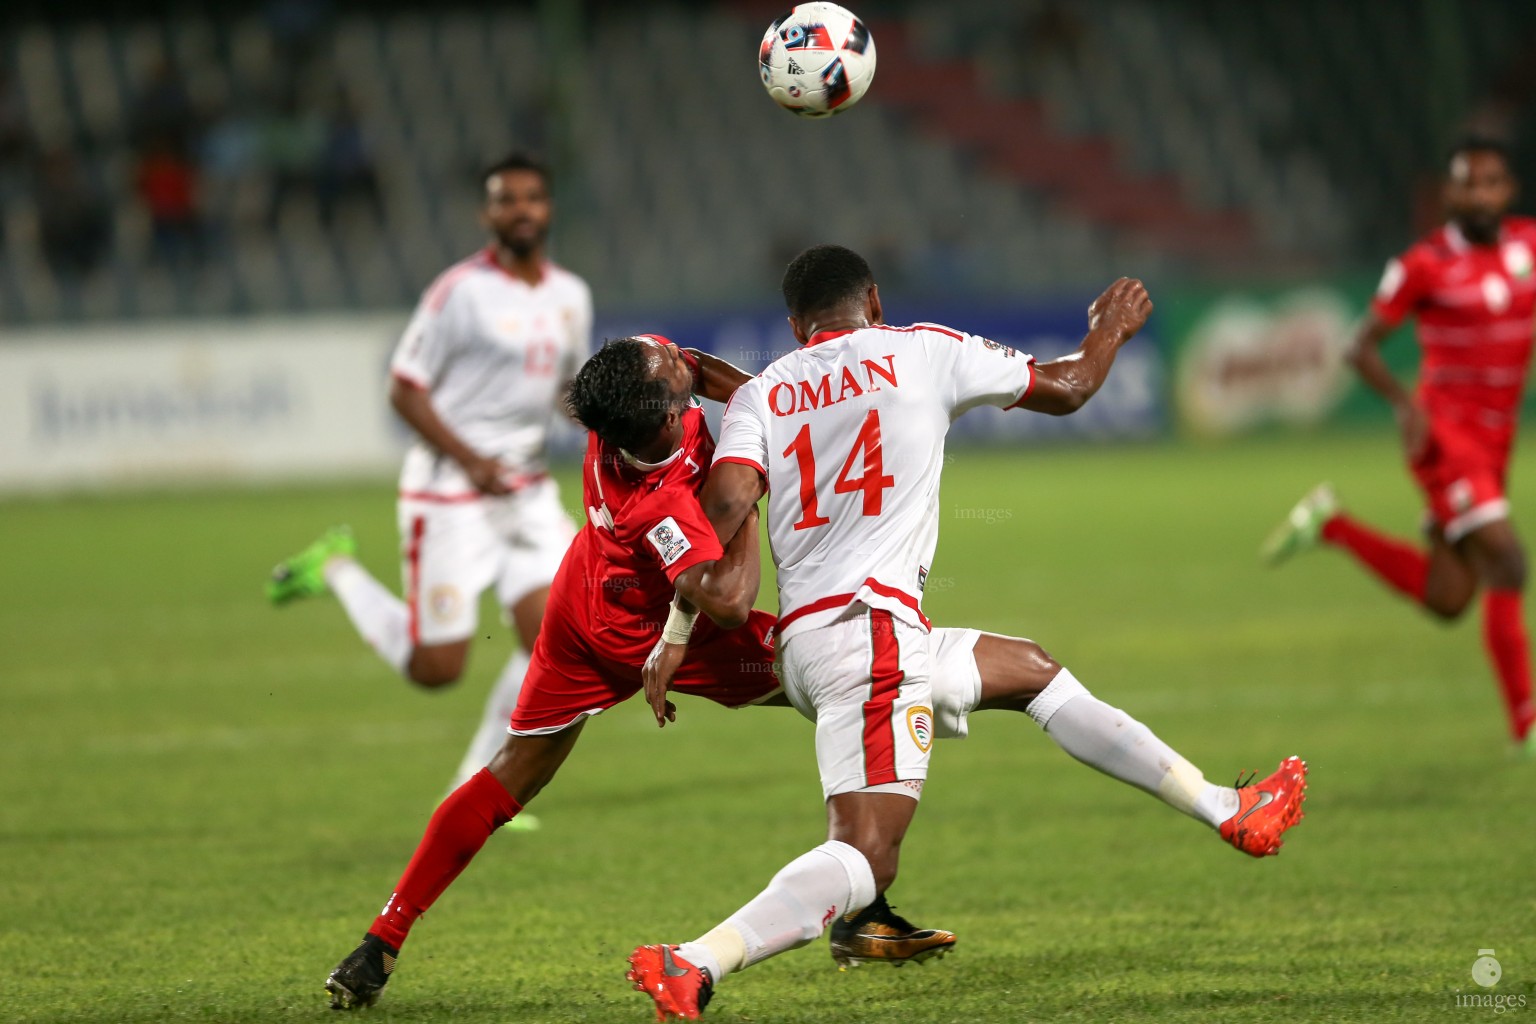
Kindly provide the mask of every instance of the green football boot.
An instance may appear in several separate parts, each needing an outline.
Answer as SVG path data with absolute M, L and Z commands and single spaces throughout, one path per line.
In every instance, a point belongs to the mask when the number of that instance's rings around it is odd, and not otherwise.
M 329 529 L 305 549 L 280 563 L 274 568 L 266 586 L 266 596 L 275 605 L 283 605 L 297 598 L 324 594 L 328 590 L 323 571 L 326 561 L 335 556 L 353 557 L 356 552 L 356 543 L 349 526 L 337 526 Z
M 1292 509 L 1286 518 L 1273 529 L 1260 548 L 1260 555 L 1263 561 L 1272 566 L 1277 566 L 1297 554 L 1315 547 L 1319 541 L 1323 525 L 1339 511 L 1337 498 L 1330 483 L 1321 483 L 1301 499 Z

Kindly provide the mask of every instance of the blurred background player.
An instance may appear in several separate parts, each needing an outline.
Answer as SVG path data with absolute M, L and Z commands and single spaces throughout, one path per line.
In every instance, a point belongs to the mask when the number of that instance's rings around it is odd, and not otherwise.
M 274 604 L 331 591 L 338 597 L 357 631 L 393 669 L 425 688 L 453 684 L 465 669 L 481 593 L 492 586 L 520 642 L 487 699 L 482 720 L 453 781 L 456 787 L 486 763 L 500 746 L 539 632 L 551 582 L 575 531 L 544 464 L 546 436 L 558 399 L 589 351 L 592 310 L 589 289 L 580 278 L 547 260 L 545 253 L 552 217 L 549 173 L 541 163 L 514 153 L 485 171 L 482 219 L 492 238 L 489 247 L 447 269 L 425 292 L 392 358 L 390 403 L 417 435 L 400 473 L 398 506 L 405 598 L 397 597 L 355 560 L 351 531 L 336 527 L 276 568 L 267 589 Z M 520 827 L 537 827 L 530 817 Z
M 1526 580 L 1526 555 L 1512 523 L 1506 492 L 1507 475 L 1532 348 L 1533 312 L 1536 308 L 1536 219 L 1507 215 L 1518 191 L 1508 152 L 1501 143 L 1473 137 L 1452 150 L 1443 196 L 1450 220 L 1389 262 L 1376 296 L 1355 335 L 1350 360 L 1364 382 L 1393 407 L 1410 471 L 1426 497 L 1426 546 L 1389 537 L 1343 512 L 1330 485 L 1323 483 L 1300 501 L 1264 544 L 1263 555 L 1275 565 L 1321 541 L 1348 552 L 1369 572 L 1438 617 L 1458 619 L 1483 588 L 1483 642 L 1499 683 L 1513 737 L 1526 755 L 1535 754 L 1528 632 L 1523 619 L 1522 595 Z M 1381 344 L 1407 316 L 1417 317 L 1421 362 L 1416 390 L 1410 392 L 1397 380 L 1380 353 Z
M 816 753 L 828 815 L 828 841 L 788 863 L 760 894 L 694 943 L 641 945 L 630 955 L 628 979 L 655 1001 L 658 1019 L 697 1019 L 722 977 L 814 940 L 835 920 L 853 921 L 875 905 L 896 877 L 900 847 L 922 792 L 935 735 L 963 736 L 970 711 L 993 708 L 1024 711 L 1073 757 L 1159 798 L 1217 831 L 1226 842 L 1256 858 L 1278 853 L 1283 832 L 1300 820 L 1307 766 L 1289 757 L 1269 779 L 1240 788 L 1215 786 L 1143 724 L 1094 697 L 1072 674 L 1031 641 L 964 629 L 933 629 L 920 606 L 939 535 L 938 496 L 946 433 L 961 413 L 984 406 L 1065 415 L 1077 411 L 1101 388 L 1120 349 L 1145 323 L 1153 307 L 1141 282 L 1121 278 L 1089 309 L 1089 330 L 1076 353 L 1044 364 L 992 341 L 932 324 L 887 327 L 870 267 L 859 255 L 841 246 L 819 245 L 799 254 L 785 273 L 782 289 L 799 349 L 784 355 L 739 390 L 726 410 L 720 444 L 700 501 L 719 535 L 734 536 L 765 492 L 779 592 L 778 671 L 787 698 L 816 725 Z

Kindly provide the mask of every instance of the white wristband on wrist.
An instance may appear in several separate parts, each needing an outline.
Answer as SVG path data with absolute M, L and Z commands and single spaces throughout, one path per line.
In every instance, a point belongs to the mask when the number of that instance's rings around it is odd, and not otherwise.
M 662 637 L 663 642 L 670 644 L 686 645 L 689 641 L 694 624 L 699 614 L 697 610 L 690 612 L 682 612 L 675 600 L 670 608 L 669 614 L 663 630 Z

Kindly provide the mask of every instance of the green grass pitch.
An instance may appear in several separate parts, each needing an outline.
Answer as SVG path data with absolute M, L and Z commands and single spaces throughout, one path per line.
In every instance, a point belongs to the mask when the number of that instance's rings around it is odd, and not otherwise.
M 1536 1001 L 1536 763 L 1513 762 L 1474 620 L 1439 627 L 1328 551 L 1271 572 L 1254 557 L 1261 535 L 1316 479 L 1332 478 L 1357 513 L 1405 535 L 1415 529 L 1419 507 L 1386 432 L 1205 446 L 1168 444 L 956 454 L 944 482 L 942 536 L 926 607 L 935 620 L 1034 636 L 1100 696 L 1131 711 L 1219 782 L 1299 752 L 1313 767 L 1307 819 L 1275 860 L 1252 862 L 1179 814 L 1068 759 L 1022 715 L 978 715 L 968 741 L 940 745 L 892 899 L 905 915 L 959 932 L 957 954 L 923 969 L 834 971 L 823 942 L 728 979 L 706 1017 L 719 1022 L 1349 1021 L 1490 1019 L 1493 1010 L 1456 1005 L 1479 949 L 1495 948 L 1505 977 L 1494 993 Z M 353 522 L 367 563 L 390 582 L 397 578 L 391 485 L 357 486 L 15 501 L 0 505 L 0 1020 L 32 1022 L 255 1022 L 329 1019 L 320 983 L 382 905 L 454 767 L 511 640 L 489 611 L 467 680 L 446 694 L 413 691 L 380 666 L 329 597 L 275 612 L 261 601 L 268 567 L 332 521 Z M 685 699 L 677 726 L 659 732 L 637 704 L 594 721 L 564 772 L 534 806 L 546 825 L 537 835 L 499 835 L 415 931 L 372 1022 L 646 1022 L 651 1005 L 623 982 L 623 957 L 636 942 L 691 939 L 745 901 L 784 863 L 823 837 L 809 725 L 787 709 L 728 712 Z M 1516 466 L 1517 506 L 1527 526 L 1536 508 L 1517 499 L 1536 462 Z

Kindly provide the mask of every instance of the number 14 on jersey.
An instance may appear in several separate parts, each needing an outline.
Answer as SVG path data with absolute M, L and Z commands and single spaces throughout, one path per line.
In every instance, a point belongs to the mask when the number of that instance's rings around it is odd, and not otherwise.
M 877 516 L 881 514 L 885 491 L 894 486 L 894 478 L 884 472 L 879 411 L 871 409 L 867 414 L 833 484 L 834 494 L 862 492 L 862 516 Z M 802 514 L 792 527 L 796 531 L 830 524 L 831 520 L 820 512 L 816 489 L 817 457 L 812 445 L 810 424 L 803 425 L 782 455 L 795 458 L 800 477 L 799 492 Z M 851 476 L 860 467 L 861 476 Z

